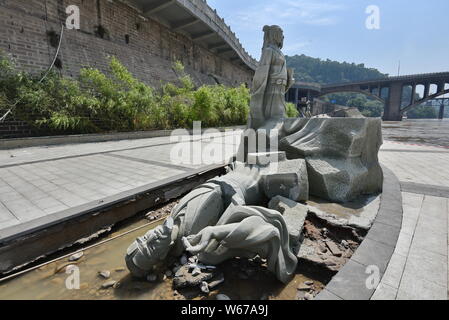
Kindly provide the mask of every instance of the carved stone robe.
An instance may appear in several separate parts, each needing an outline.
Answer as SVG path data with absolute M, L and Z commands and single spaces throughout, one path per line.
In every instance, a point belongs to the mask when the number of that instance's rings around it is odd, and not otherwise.
M 248 124 L 248 128 L 256 129 L 263 128 L 267 121 L 277 121 L 286 118 L 285 105 L 285 95 L 289 82 L 285 57 L 279 48 L 273 45 L 269 45 L 263 49 L 262 56 L 254 77 L 252 91 L 250 106 L 250 115 Z

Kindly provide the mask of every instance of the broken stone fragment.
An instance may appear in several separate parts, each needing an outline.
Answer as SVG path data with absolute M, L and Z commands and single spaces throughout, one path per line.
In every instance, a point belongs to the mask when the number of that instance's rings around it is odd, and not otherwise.
M 108 281 L 102 284 L 101 288 L 104 289 L 108 289 L 115 286 L 117 282 L 118 281 L 110 280 L 112 281 Z
M 175 289 L 190 287 L 196 287 L 200 285 L 203 281 L 207 281 L 212 279 L 215 275 L 213 270 L 203 270 L 199 269 L 199 274 L 194 275 L 194 274 L 190 272 L 190 267 L 187 265 L 181 267 L 175 275 L 173 281 L 173 285 Z
M 209 294 L 210 291 L 209 286 L 207 282 L 203 281 L 200 286 L 201 291 L 206 294 Z
M 201 269 L 197 267 L 195 268 L 194 268 L 192 272 L 192 276 L 195 277 L 201 274 Z
M 299 249 L 298 246 L 301 239 L 304 223 L 306 219 L 308 212 L 307 206 L 301 204 L 281 196 L 277 196 L 271 200 L 268 206 L 269 208 L 280 212 L 283 216 L 286 223 L 289 234 L 289 242 L 292 247 L 295 254 L 297 253 Z
M 300 284 L 297 289 L 301 291 L 308 291 L 313 288 L 309 285 L 305 284 Z
M 347 262 L 347 258 L 342 256 L 338 257 L 330 254 L 330 250 L 326 255 L 320 252 L 319 244 L 315 241 L 305 238 L 301 244 L 300 249 L 297 255 L 300 262 L 303 261 L 308 262 L 314 265 L 319 266 L 331 271 L 336 272 Z
M 313 294 L 307 293 L 304 295 L 304 299 L 307 300 L 313 300 L 314 298 L 314 296 L 312 295 Z
M 261 152 L 257 153 L 249 153 L 247 163 L 250 165 L 256 165 L 262 167 L 268 166 L 269 165 L 273 163 L 276 163 L 281 162 L 286 160 L 286 156 L 285 152 Z
M 334 256 L 339 257 L 341 257 L 343 253 L 336 244 L 332 241 L 328 241 L 327 240 L 326 245 Z
M 223 294 L 218 294 L 216 297 L 217 300 L 231 300 L 227 295 Z
M 208 283 L 210 289 L 214 289 L 215 288 L 219 285 L 225 281 L 224 276 L 222 273 L 215 277 Z
M 277 196 L 281 196 L 296 201 L 305 201 L 309 199 L 309 182 L 306 163 L 305 160 L 299 159 L 287 160 L 273 164 L 262 170 L 263 189 L 267 197 L 271 199 Z
M 69 261 L 72 262 L 77 261 L 82 258 L 84 254 L 83 251 L 79 251 L 81 252 L 78 252 L 69 257 Z
M 105 271 L 100 271 L 99 274 L 99 276 L 105 279 L 109 279 L 111 275 L 111 272 L 107 270 L 103 270 Z

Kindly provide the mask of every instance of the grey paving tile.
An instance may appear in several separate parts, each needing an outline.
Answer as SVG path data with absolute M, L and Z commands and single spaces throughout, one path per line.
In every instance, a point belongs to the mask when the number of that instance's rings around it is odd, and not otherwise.
M 412 274 L 404 274 L 401 283 L 400 287 L 398 291 L 397 300 L 447 300 L 448 296 L 447 287 L 436 284 L 427 280 L 422 279 L 414 277 Z
M 431 229 L 422 226 L 416 229 L 411 247 L 415 246 L 419 247 L 419 248 L 445 256 L 447 255 L 447 245 L 448 241 L 447 239 L 447 235 L 443 234 L 436 233 Z
M 332 293 L 325 289 L 323 289 L 315 298 L 314 300 L 342 300 L 341 298 Z
M 418 217 L 404 217 L 402 222 L 401 233 L 404 233 L 411 236 L 414 234 L 418 220 Z
M 447 199 L 430 196 L 425 196 L 424 199 L 420 215 L 422 217 L 431 217 L 436 218 L 442 220 L 446 222 L 448 220 L 447 211 Z
M 32 202 L 41 209 L 43 210 L 48 209 L 53 207 L 62 205 L 63 204 L 59 201 L 53 198 L 48 197 L 46 198 L 40 199 Z
M 448 231 L 447 226 L 447 220 L 442 220 L 438 218 L 421 216 L 417 224 L 417 229 L 423 229 L 432 230 L 432 232 L 447 235 Z
M 359 247 L 351 259 L 365 266 L 377 266 L 383 274 L 387 268 L 389 262 L 394 250 L 394 247 L 379 242 L 368 238 L 366 238 Z
M 398 289 L 392 287 L 388 285 L 381 282 L 372 297 L 371 300 L 395 300 L 397 295 Z
M 63 204 L 60 205 L 59 205 L 45 209 L 44 208 L 44 212 L 47 214 L 50 214 L 62 211 L 70 208 L 67 206 Z
M 391 247 L 393 247 L 396 245 L 400 230 L 400 227 L 395 227 L 381 223 L 380 224 L 376 218 L 376 220 L 368 233 L 366 237 L 369 239 L 385 244 Z
M 394 253 L 397 254 L 407 257 L 412 243 L 413 235 L 401 231 L 400 235 L 399 236 L 398 241 L 396 245 Z
M 401 279 L 405 268 L 407 257 L 394 253 L 391 258 L 386 271 L 381 281 L 384 284 L 397 289 L 399 288 Z
M 439 285 L 447 287 L 448 279 L 448 274 L 447 255 L 440 255 L 420 248 L 416 246 L 412 246 L 407 260 L 404 272 L 404 276 L 409 275 L 416 278 L 420 278 L 428 281 L 433 282 Z
M 369 300 L 376 289 L 369 289 L 367 285 L 367 281 L 370 275 L 366 271 L 366 266 L 365 266 L 354 261 L 350 260 L 331 281 L 327 286 L 326 289 L 330 292 L 345 300 Z
M 17 220 L 13 214 L 11 212 L 4 204 L 0 202 L 0 222 L 5 222 L 9 220 Z

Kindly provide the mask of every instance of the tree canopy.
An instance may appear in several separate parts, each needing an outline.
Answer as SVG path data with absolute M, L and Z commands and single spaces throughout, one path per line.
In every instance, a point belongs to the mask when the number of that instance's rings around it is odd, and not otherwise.
M 286 56 L 287 64 L 290 68 L 295 68 L 295 77 L 296 81 L 314 82 L 325 84 L 345 82 L 350 82 L 367 80 L 378 79 L 388 77 L 388 74 L 384 74 L 374 68 L 368 68 L 363 64 L 359 64 L 344 62 L 333 61 L 328 59 L 324 60 L 303 55 Z

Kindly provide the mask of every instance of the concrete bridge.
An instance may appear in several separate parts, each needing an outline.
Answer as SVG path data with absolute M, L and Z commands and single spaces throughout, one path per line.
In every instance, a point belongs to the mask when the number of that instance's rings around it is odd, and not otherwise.
M 364 94 L 374 98 L 384 103 L 385 105 L 383 121 L 401 121 L 403 114 L 414 107 L 445 94 L 449 93 L 449 72 L 443 72 L 441 73 L 435 73 L 411 75 L 392 77 L 368 81 L 349 83 L 331 84 L 322 86 L 320 96 L 335 93 L 351 92 Z M 405 95 L 408 86 L 410 94 Z M 418 91 L 422 91 L 418 96 Z M 440 111 L 440 118 L 442 113 Z
M 256 69 L 257 63 L 244 48 L 235 34 L 225 22 L 223 18 L 219 17 L 216 11 L 210 8 L 205 0 L 127 0 L 144 16 L 156 20 L 176 32 L 186 34 L 196 42 L 203 45 L 207 48 L 215 53 L 252 70 Z

